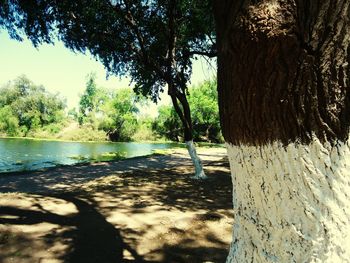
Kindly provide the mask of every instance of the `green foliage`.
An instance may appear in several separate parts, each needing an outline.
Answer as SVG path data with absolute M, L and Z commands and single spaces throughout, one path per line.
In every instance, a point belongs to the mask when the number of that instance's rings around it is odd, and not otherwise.
M 192 65 L 191 58 L 197 54 L 211 54 L 215 50 L 214 37 L 214 23 L 209 0 L 189 0 L 167 1 L 162 0 L 144 1 L 113 1 L 97 0 L 93 1 L 81 0 L 72 1 L 68 0 L 53 1 L 49 0 L 35 0 L 31 1 L 23 0 L 5 0 L 0 2 L 0 27 L 6 28 L 12 37 L 18 39 L 25 33 L 35 46 L 46 42 L 50 43 L 57 37 L 64 42 L 67 47 L 75 51 L 84 52 L 88 50 L 91 54 L 101 61 L 111 74 L 122 75 L 130 75 L 132 80 L 135 84 L 135 91 L 156 100 L 159 94 L 169 82 L 174 82 L 179 90 L 184 86 L 190 77 Z
M 18 119 L 14 116 L 10 106 L 5 106 L 1 108 L 0 109 L 0 131 L 3 132 L 4 132 L 10 136 L 16 136 L 19 132 L 18 130 L 19 126 Z
M 78 121 L 78 112 L 77 112 L 75 107 L 71 109 L 69 109 L 67 114 L 69 118 L 73 120 Z
M 138 124 L 136 116 L 138 109 L 136 105 L 137 99 L 130 89 L 120 89 L 115 93 L 110 95 L 112 99 L 105 101 L 105 105 L 101 106 L 101 110 L 104 114 L 105 117 L 102 120 L 99 125 L 99 129 L 104 130 L 112 141 L 130 141 L 137 129 Z
M 218 100 L 216 81 L 212 80 L 210 81 L 206 81 L 196 87 L 190 89 L 189 103 L 191 108 L 191 114 L 193 125 L 194 138 L 196 141 L 221 142 L 224 140 L 221 134 L 220 119 L 219 117 Z
M 142 117 L 138 119 L 138 126 L 136 131 L 132 138 L 133 141 L 144 141 L 142 142 L 150 141 L 154 141 L 158 140 L 157 135 L 153 132 L 152 127 L 154 119 L 146 116 L 142 116 Z
M 86 120 L 89 115 L 89 119 L 94 121 L 97 106 L 97 89 L 95 80 L 97 75 L 93 74 L 88 74 L 87 79 L 86 88 L 84 94 L 80 97 L 79 106 L 80 114 L 78 119 L 80 124 L 82 125 Z
M 216 82 L 214 81 L 207 81 L 196 87 L 190 88 L 188 98 L 191 109 L 191 117 L 193 122 L 194 138 L 195 141 L 222 142 L 223 140 L 220 129 L 220 124 L 217 99 Z M 159 107 L 159 115 L 156 121 L 153 122 L 152 129 L 160 136 L 175 141 L 179 141 L 183 134 L 181 123 L 175 111 L 172 106 L 165 106 L 167 105 Z
M 104 114 L 103 109 L 102 109 L 106 103 L 112 99 L 111 97 L 112 95 L 111 93 L 102 88 L 98 88 L 96 84 L 96 74 L 88 74 L 87 79 L 86 88 L 84 92 L 80 97 L 79 106 L 79 114 L 77 114 L 77 119 L 80 125 L 88 126 L 95 130 L 98 130 L 102 118 L 106 116 L 100 116 Z
M 91 141 L 100 141 L 108 139 L 115 141 L 146 141 L 163 139 L 179 141 L 184 137 L 181 123 L 173 107 L 163 106 L 159 108 L 159 115 L 155 121 L 144 114 L 140 114 L 139 107 L 145 106 L 146 102 L 141 100 L 129 89 L 119 89 L 113 92 L 96 87 L 94 75 L 89 75 L 86 92 L 81 97 L 89 103 L 79 103 L 86 106 L 85 110 L 80 110 L 80 117 L 84 111 L 83 123 L 79 127 L 76 122 L 78 115 L 75 109 L 70 110 L 67 117 L 64 113 L 65 106 L 63 100 L 56 94 L 50 94 L 41 86 L 35 85 L 24 76 L 20 77 L 13 82 L 0 89 L 0 134 L 10 136 L 25 136 L 39 138 L 51 138 L 68 140 Z M 201 85 L 190 89 L 189 101 L 192 109 L 192 117 L 195 130 L 194 137 L 196 141 L 221 142 L 221 137 L 218 116 L 216 87 L 214 82 L 206 82 Z
M 24 136 L 40 138 L 56 138 L 68 140 L 91 141 L 95 140 L 99 141 L 109 139 L 115 141 L 127 141 L 134 140 L 143 141 L 160 139 L 159 137 L 174 141 L 180 141 L 183 137 L 183 131 L 181 123 L 173 107 L 167 106 L 159 107 L 159 117 L 154 121 L 145 115 L 139 114 L 139 105 L 143 105 L 146 101 L 142 101 L 129 89 L 119 89 L 113 92 L 98 88 L 95 83 L 95 76 L 90 74 L 88 77 L 86 90 L 81 97 L 80 106 L 80 115 L 83 121 L 80 127 L 74 126 L 74 120 L 79 116 L 75 109 L 69 111 L 70 121 L 64 113 L 65 103 L 57 94 L 48 93 L 44 87 L 35 85 L 25 77 L 22 76 L 0 89 L 0 134 L 10 136 Z M 218 114 L 216 87 L 215 82 L 210 81 L 189 90 L 189 102 L 192 109 L 192 116 L 194 128 L 194 139 L 198 141 L 221 142 L 221 138 Z
M 47 0 L 5 0 L 0 2 L 0 27 L 6 28 L 12 37 L 20 40 L 24 32 L 35 46 L 41 43 L 50 43 L 57 39 L 63 41 L 65 46 L 75 51 L 84 52 L 89 51 L 94 57 L 102 62 L 109 74 L 122 76 L 129 75 L 134 84 L 134 91 L 155 101 L 159 100 L 159 93 L 164 91 L 164 87 L 168 85 L 169 93 L 175 105 L 182 104 L 176 110 L 181 117 L 186 139 L 193 139 L 186 98 L 187 83 L 192 73 L 192 60 L 197 55 L 216 56 L 214 21 L 211 10 L 211 0 L 187 0 L 167 1 L 161 0 L 143 1 L 93 0 L 95 1 L 79 0 L 74 1 L 66 0 L 55 1 Z M 94 95 L 93 81 L 91 81 L 91 90 L 82 97 L 80 123 L 89 121 L 92 127 L 96 127 L 93 104 L 90 100 Z M 121 139 L 119 135 L 114 138 L 114 134 L 121 134 L 120 130 L 112 133 L 112 139 Z M 87 111 L 91 115 L 86 121 Z M 105 121 L 109 125 L 111 121 Z
M 158 111 L 158 115 L 157 119 L 153 122 L 152 126 L 152 130 L 158 134 L 159 136 L 164 137 L 172 141 L 176 141 L 176 142 L 180 141 L 183 135 L 183 129 L 181 123 L 181 122 L 174 109 L 172 106 L 163 105 L 159 107 Z
M 105 141 L 106 139 L 106 132 L 102 131 L 95 130 L 90 127 L 86 126 L 83 126 L 76 128 L 63 133 L 60 133 L 56 138 L 65 140 L 76 141 Z
M 80 98 L 80 106 L 78 118 L 79 124 L 86 128 L 87 127 L 94 130 L 104 131 L 111 141 L 130 141 L 137 129 L 138 125 L 136 114 L 138 113 L 138 109 L 136 105 L 137 100 L 131 89 L 120 89 L 115 92 L 109 92 L 96 86 L 95 79 L 95 75 L 89 74 L 84 94 Z
M 88 128 L 91 130 L 104 131 L 110 140 L 115 141 L 130 141 L 139 127 L 139 123 L 137 120 L 138 108 L 136 105 L 143 102 L 129 89 L 118 89 L 117 91 L 113 92 L 105 90 L 96 86 L 94 75 L 90 74 L 87 81 L 85 93 L 80 98 L 80 105 L 78 119 L 81 128 Z M 74 112 L 69 113 L 74 116 Z
M 109 92 L 96 86 L 95 81 L 95 75 L 89 74 L 87 81 L 86 89 L 80 100 L 80 115 L 73 109 L 68 112 L 69 119 L 64 113 L 65 105 L 63 100 L 56 94 L 51 94 L 46 91 L 44 87 L 35 85 L 24 76 L 19 77 L 13 82 L 0 89 L 0 134 L 3 136 L 23 136 L 39 138 L 52 138 L 69 140 L 90 141 L 97 141 L 106 140 L 107 136 L 112 140 L 117 141 L 130 141 L 139 127 L 139 123 L 137 120 L 138 107 L 136 106 L 139 102 L 131 89 L 120 89 L 116 92 Z M 79 127 L 74 123 L 81 116 L 81 124 Z
M 20 76 L 13 83 L 9 83 L 4 87 L 0 89 L 0 112 L 2 112 L 1 125 L 0 130 L 10 136 L 19 135 L 27 135 L 29 131 L 37 130 L 53 123 L 57 123 L 63 121 L 65 117 L 64 113 L 65 103 L 57 94 L 48 93 L 43 86 L 39 86 L 35 85 L 24 76 Z
M 94 155 L 89 157 L 80 155 L 72 156 L 69 158 L 76 160 L 82 161 L 87 163 L 102 162 L 108 161 L 121 160 L 126 158 L 126 152 L 105 152 L 105 153 Z

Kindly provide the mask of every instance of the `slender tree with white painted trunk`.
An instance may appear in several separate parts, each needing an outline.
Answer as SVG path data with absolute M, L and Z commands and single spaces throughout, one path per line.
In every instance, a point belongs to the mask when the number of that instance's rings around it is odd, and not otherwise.
M 350 1 L 342 0 L 237 0 L 214 0 L 214 10 L 216 22 L 218 57 L 218 85 L 220 116 L 230 162 L 233 186 L 233 204 L 235 213 L 232 242 L 227 262 L 350 262 L 350 147 L 349 136 L 350 110 Z

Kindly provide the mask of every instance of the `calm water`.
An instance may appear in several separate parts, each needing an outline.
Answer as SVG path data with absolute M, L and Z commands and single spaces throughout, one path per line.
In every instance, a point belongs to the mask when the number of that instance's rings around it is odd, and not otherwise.
M 44 141 L 39 141 L 27 139 L 14 139 L 0 138 L 0 172 L 30 170 L 34 170 L 47 167 L 52 167 L 61 164 L 73 164 L 82 162 L 71 157 L 81 156 L 88 158 L 94 157 L 107 152 L 117 152 L 128 158 L 138 156 L 151 154 L 154 149 L 168 149 L 176 146 L 176 144 L 166 143 L 159 144 L 143 143 L 108 143 L 98 142 L 94 143 L 74 142 Z

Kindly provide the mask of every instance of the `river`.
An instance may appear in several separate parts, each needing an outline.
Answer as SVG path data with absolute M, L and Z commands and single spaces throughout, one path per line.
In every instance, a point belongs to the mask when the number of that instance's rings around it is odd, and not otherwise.
M 34 170 L 61 165 L 71 165 L 93 159 L 101 159 L 101 155 L 108 158 L 114 155 L 118 155 L 127 158 L 139 156 L 149 155 L 155 150 L 161 150 L 173 148 L 180 145 L 173 143 L 136 143 L 132 142 L 126 143 L 96 142 L 73 142 L 51 141 L 26 139 L 0 138 L 0 173 L 6 172 Z

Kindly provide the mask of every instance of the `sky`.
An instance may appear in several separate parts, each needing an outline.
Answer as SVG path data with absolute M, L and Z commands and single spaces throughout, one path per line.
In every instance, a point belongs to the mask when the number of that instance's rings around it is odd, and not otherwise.
M 11 39 L 5 30 L 0 30 L 0 87 L 19 76 L 24 74 L 35 84 L 44 86 L 49 91 L 54 93 L 59 91 L 62 96 L 66 98 L 68 108 L 78 107 L 79 95 L 84 92 L 87 73 L 95 72 L 97 76 L 97 86 L 113 89 L 122 88 L 129 86 L 129 81 L 126 77 L 122 78 L 111 76 L 106 80 L 106 72 L 102 64 L 94 59 L 91 55 L 86 55 L 79 53 L 75 53 L 64 47 L 63 43 L 58 42 L 53 45 L 44 44 L 35 49 L 29 40 L 25 40 L 21 42 Z M 215 74 L 215 70 L 213 66 L 207 64 L 202 58 L 194 62 L 193 69 L 193 74 L 191 80 L 191 84 L 197 84 L 211 77 Z M 168 95 L 161 96 L 163 103 L 168 103 Z

